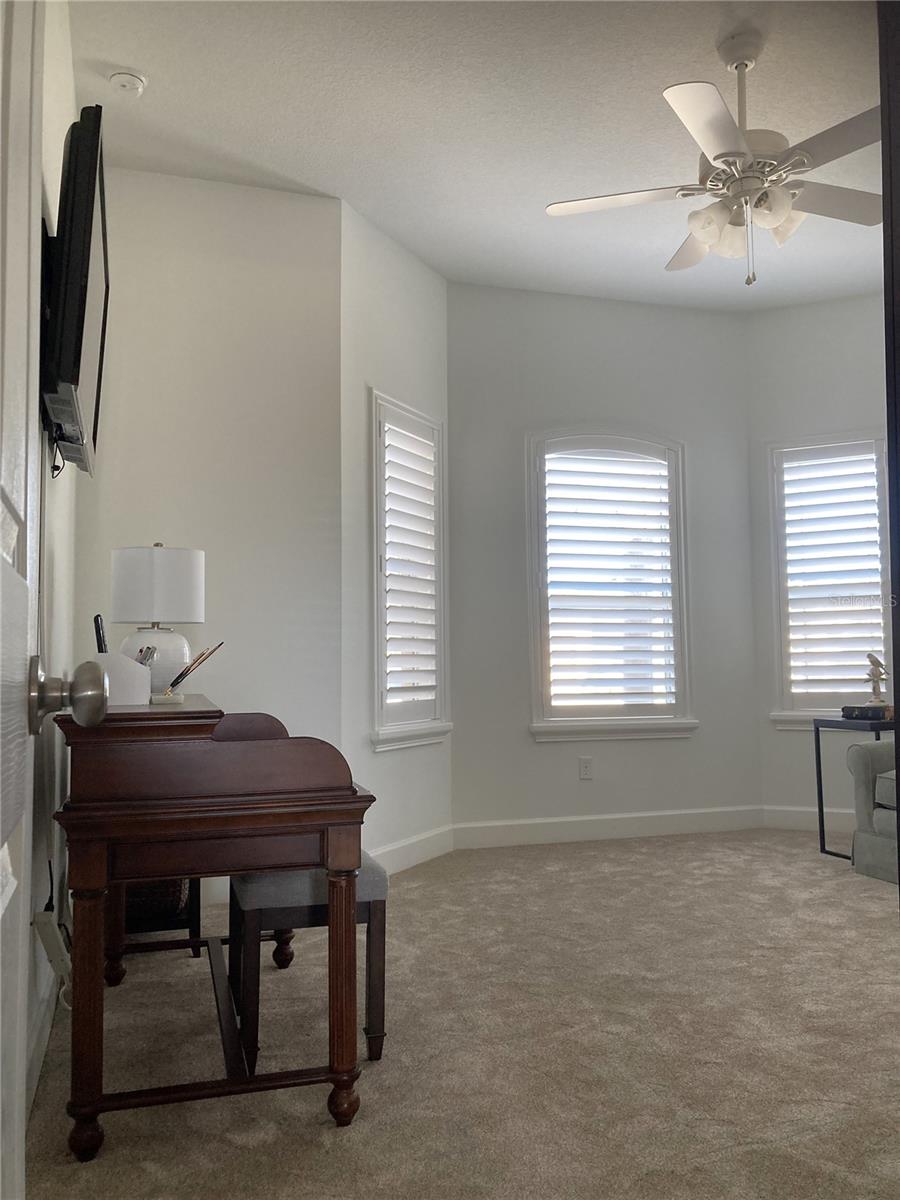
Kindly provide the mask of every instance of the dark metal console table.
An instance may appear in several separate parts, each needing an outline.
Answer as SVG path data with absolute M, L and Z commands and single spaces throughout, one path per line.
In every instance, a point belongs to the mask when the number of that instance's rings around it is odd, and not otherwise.
M 876 720 L 850 720 L 842 718 L 813 718 L 819 838 L 820 853 L 849 860 L 851 855 L 828 849 L 826 843 L 820 733 L 821 729 L 833 729 L 847 731 L 862 731 L 874 733 L 875 741 L 880 740 L 881 733 L 893 731 L 896 723 L 892 721 Z

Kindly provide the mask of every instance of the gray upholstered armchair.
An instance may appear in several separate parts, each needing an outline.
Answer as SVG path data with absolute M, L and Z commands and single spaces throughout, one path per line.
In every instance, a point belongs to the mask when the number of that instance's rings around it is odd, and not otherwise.
M 891 740 L 851 745 L 847 757 L 848 767 L 853 777 L 855 790 L 856 828 L 853 839 L 852 857 L 854 868 L 860 873 L 891 882 L 897 882 L 896 788 L 894 744 Z

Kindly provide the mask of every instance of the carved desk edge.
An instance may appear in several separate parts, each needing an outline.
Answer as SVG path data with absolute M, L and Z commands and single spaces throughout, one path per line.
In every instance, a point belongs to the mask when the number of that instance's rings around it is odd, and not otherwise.
M 108 706 L 106 717 L 97 727 L 79 727 L 70 713 L 61 713 L 54 717 L 69 746 L 115 741 L 135 741 L 149 739 L 167 739 L 211 737 L 215 728 L 226 714 L 206 697 L 199 695 L 186 695 L 183 705 Z

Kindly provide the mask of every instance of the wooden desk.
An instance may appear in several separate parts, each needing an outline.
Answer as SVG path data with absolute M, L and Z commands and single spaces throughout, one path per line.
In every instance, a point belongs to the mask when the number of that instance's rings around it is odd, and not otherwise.
M 74 1121 L 68 1144 L 82 1162 L 95 1156 L 103 1141 L 101 1112 L 309 1084 L 330 1083 L 329 1110 L 338 1125 L 348 1125 L 359 1107 L 356 996 L 356 876 L 360 866 L 360 826 L 374 796 L 353 784 L 348 764 L 333 746 L 313 738 L 261 737 L 247 724 L 248 740 L 222 740 L 223 713 L 200 695 L 180 705 L 112 708 L 100 726 L 82 729 L 66 714 L 55 718 L 71 750 L 70 798 L 56 817 L 67 833 L 73 906 L 71 1099 L 66 1109 Z M 103 1093 L 103 1016 L 105 909 L 108 892 L 127 883 L 183 876 L 198 878 L 280 868 L 328 869 L 329 1065 L 254 1076 L 249 1072 L 236 1036 L 236 1018 L 225 978 L 220 939 L 205 938 L 219 1012 L 226 1069 L 225 1078 L 117 1093 Z

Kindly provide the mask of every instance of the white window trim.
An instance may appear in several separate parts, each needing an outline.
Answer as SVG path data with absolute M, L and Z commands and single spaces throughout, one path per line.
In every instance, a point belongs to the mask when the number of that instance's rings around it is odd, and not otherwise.
M 885 604 L 883 619 L 886 661 L 891 662 L 890 582 L 887 555 L 889 551 L 886 482 L 886 440 L 884 434 L 856 430 L 835 435 L 806 436 L 767 444 L 767 466 L 769 478 L 770 574 L 774 627 L 772 676 L 775 701 L 768 717 L 777 731 L 811 731 L 814 718 L 833 718 L 840 715 L 840 707 L 822 708 L 795 705 L 790 688 L 790 678 L 786 590 L 784 586 L 785 534 L 783 494 L 779 472 L 779 456 L 786 451 L 851 446 L 860 443 L 873 444 L 878 463 L 877 472 L 879 526 L 881 531 L 882 593 Z
M 452 729 L 449 713 L 449 660 L 447 644 L 447 542 L 445 485 L 446 475 L 446 451 L 443 422 L 370 388 L 372 425 L 373 565 L 373 706 L 374 720 L 370 740 L 375 752 L 387 751 L 435 743 L 444 740 Z M 384 548 L 384 490 L 382 484 L 382 424 L 385 418 L 402 427 L 424 426 L 433 438 L 435 447 L 436 615 L 436 637 L 437 675 L 435 716 L 421 720 L 388 721 L 384 696 L 385 656 L 383 652 L 383 636 L 385 613 L 382 571 Z
M 693 715 L 690 689 L 687 582 L 688 574 L 685 528 L 684 447 L 681 443 L 604 433 L 592 428 L 548 431 L 528 436 L 526 449 L 528 594 L 531 656 L 532 719 L 529 728 L 535 741 L 584 741 L 639 738 L 682 738 L 691 736 L 700 723 Z M 673 623 L 678 690 L 675 711 L 665 715 L 629 715 L 621 711 L 609 716 L 558 717 L 551 714 L 548 690 L 548 651 L 544 487 L 545 454 L 551 449 L 617 449 L 638 453 L 665 453 L 669 465 L 670 491 L 674 510 L 669 521 L 673 579 Z

